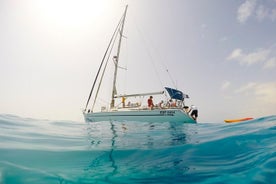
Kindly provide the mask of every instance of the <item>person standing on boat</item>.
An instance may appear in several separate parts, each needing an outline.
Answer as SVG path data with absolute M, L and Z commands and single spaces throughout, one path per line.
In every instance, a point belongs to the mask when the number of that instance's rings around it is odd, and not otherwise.
M 191 114 L 190 114 L 193 119 L 196 120 L 198 116 L 198 110 L 196 106 L 194 105 L 192 105 L 189 112 L 191 112 Z
M 148 107 L 152 110 L 154 106 L 153 101 L 153 99 L 152 101 L 153 97 L 151 95 L 148 100 Z
M 123 95 L 122 99 L 122 103 L 124 109 L 125 107 L 125 101 L 126 99 Z

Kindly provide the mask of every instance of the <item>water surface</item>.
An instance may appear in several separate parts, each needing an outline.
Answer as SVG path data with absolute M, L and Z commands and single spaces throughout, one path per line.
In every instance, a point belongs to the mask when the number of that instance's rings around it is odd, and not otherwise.
M 137 122 L 102 122 L 90 123 L 67 121 L 54 121 L 33 119 L 1 114 L 0 119 L 0 183 L 7 184 L 33 183 L 40 184 L 70 184 L 109 183 L 241 183 L 276 183 L 276 116 L 265 117 L 241 123 L 227 124 L 222 122 L 213 123 L 184 124 L 171 122 L 161 123 Z

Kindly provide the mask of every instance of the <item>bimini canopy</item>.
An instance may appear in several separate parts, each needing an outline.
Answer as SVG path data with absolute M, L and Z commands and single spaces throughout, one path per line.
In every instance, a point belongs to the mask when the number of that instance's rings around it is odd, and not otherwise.
M 180 100 L 184 100 L 184 98 L 189 98 L 189 96 L 183 93 L 183 92 L 176 89 L 171 88 L 167 87 L 165 87 L 165 88 L 169 94 L 172 99 Z

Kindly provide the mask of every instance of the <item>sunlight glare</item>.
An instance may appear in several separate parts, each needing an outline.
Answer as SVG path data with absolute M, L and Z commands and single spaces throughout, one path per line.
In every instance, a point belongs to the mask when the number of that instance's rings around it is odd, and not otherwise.
M 44 19 L 52 24 L 54 24 L 68 28 L 83 26 L 89 23 L 96 21 L 100 21 L 103 17 L 108 15 L 107 14 L 110 10 L 112 4 L 105 0 L 78 0 L 80 1 L 72 0 L 39 0 L 35 1 L 38 9 L 40 12 L 39 14 L 44 17 Z

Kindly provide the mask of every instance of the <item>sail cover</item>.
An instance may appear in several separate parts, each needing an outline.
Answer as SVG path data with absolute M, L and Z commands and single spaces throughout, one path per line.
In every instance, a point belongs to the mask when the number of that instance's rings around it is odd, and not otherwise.
M 189 96 L 183 93 L 183 92 L 176 89 L 171 88 L 167 87 L 165 87 L 165 88 L 169 94 L 172 99 L 183 100 L 185 99 L 183 98 L 189 98 Z

